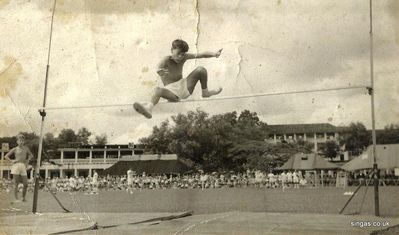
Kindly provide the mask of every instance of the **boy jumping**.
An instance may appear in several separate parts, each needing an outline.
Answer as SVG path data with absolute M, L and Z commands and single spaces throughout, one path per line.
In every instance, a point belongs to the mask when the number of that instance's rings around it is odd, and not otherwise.
M 27 166 L 30 160 L 34 157 L 30 150 L 25 144 L 25 137 L 20 133 L 17 137 L 17 142 L 18 146 L 12 149 L 5 155 L 5 159 L 11 161 L 13 164 L 11 168 L 11 174 L 13 175 L 14 183 L 14 196 L 16 200 L 15 202 L 20 202 L 18 199 L 18 186 L 20 181 L 22 180 L 23 186 L 22 201 L 24 202 L 26 201 L 27 183 Z M 15 160 L 11 160 L 10 157 L 13 153 L 15 156 Z
M 186 53 L 189 49 L 188 45 L 184 40 L 177 39 L 172 42 L 171 55 L 163 58 L 159 64 L 157 70 L 158 75 L 160 76 L 164 86 L 156 88 L 152 97 L 151 102 L 147 103 L 143 103 L 135 102 L 133 106 L 136 111 L 148 118 L 152 118 L 152 109 L 159 101 L 161 97 L 171 102 L 177 102 L 190 96 L 193 92 L 198 81 L 200 82 L 202 90 L 202 97 L 206 98 L 218 94 L 222 91 L 222 87 L 216 90 L 208 90 L 207 83 L 208 79 L 207 70 L 203 67 L 198 67 L 189 74 L 187 78 L 183 78 L 182 73 L 184 64 L 188 59 L 219 57 L 222 51 L 222 48 L 216 52 L 209 52 L 193 54 Z

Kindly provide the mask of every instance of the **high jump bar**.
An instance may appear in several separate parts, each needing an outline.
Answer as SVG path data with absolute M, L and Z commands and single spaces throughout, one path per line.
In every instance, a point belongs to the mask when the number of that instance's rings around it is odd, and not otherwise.
M 162 101 L 158 103 L 161 104 L 182 103 L 201 102 L 205 102 L 222 100 L 239 99 L 245 99 L 257 97 L 277 96 L 298 94 L 323 92 L 343 90 L 362 89 L 370 89 L 370 87 L 362 85 L 364 86 L 356 86 L 340 87 L 320 89 L 307 90 L 293 91 L 284 92 L 266 93 L 261 93 L 249 94 L 233 96 L 222 96 L 218 97 L 216 96 L 212 98 L 192 99 L 181 100 L 177 102 Z M 131 107 L 134 105 L 130 103 L 123 104 L 116 104 L 94 105 L 72 106 L 66 106 L 40 107 L 38 111 L 53 110 L 81 109 L 103 108 L 126 107 Z

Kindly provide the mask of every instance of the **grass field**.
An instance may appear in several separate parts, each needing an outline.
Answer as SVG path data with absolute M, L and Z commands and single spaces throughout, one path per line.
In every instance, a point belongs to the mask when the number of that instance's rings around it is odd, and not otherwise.
M 215 213 L 231 211 L 264 212 L 322 213 L 327 214 L 337 214 L 350 196 L 342 195 L 346 191 L 354 191 L 355 188 L 345 188 L 327 187 L 323 188 L 312 188 L 290 189 L 267 189 L 241 188 L 209 189 L 202 191 L 198 189 L 177 189 L 136 191 L 132 194 L 122 191 L 102 191 L 97 195 L 85 195 L 81 193 L 56 193 L 58 197 L 65 207 L 75 212 L 82 210 L 88 212 L 162 212 L 193 211 L 199 214 L 206 213 Z M 380 210 L 382 216 L 399 217 L 399 187 L 380 187 Z M 357 212 L 361 209 L 360 213 L 372 215 L 374 211 L 374 201 L 373 188 L 369 187 L 365 196 L 364 195 L 366 188 L 362 187 L 344 212 L 350 214 Z M 63 212 L 48 192 L 40 192 L 38 210 L 42 212 Z M 12 194 L 1 193 L 0 198 L 0 208 L 6 208 L 12 199 Z M 31 210 L 32 204 L 32 197 L 28 194 L 28 202 L 18 205 L 25 210 Z M 364 203 L 362 207 L 361 206 L 364 197 Z
M 210 189 L 202 191 L 198 189 L 186 189 L 150 190 L 136 191 L 132 194 L 122 191 L 102 191 L 97 195 L 85 195 L 81 193 L 58 193 L 57 196 L 66 208 L 70 209 L 74 215 L 82 217 L 87 213 L 102 223 L 122 222 L 132 218 L 138 220 L 170 213 L 176 213 L 186 211 L 193 211 L 195 216 L 168 222 L 163 222 L 155 227 L 141 225 L 134 227 L 142 229 L 136 234 L 153 234 L 156 229 L 162 227 L 163 232 L 157 234 L 173 234 L 186 226 L 193 234 L 212 234 L 212 228 L 217 229 L 219 234 L 228 234 L 232 231 L 241 231 L 234 234 L 245 234 L 246 228 L 253 232 L 247 234 L 264 234 L 257 231 L 270 231 L 270 234 L 285 234 L 292 229 L 303 231 L 303 234 L 339 234 L 340 229 L 351 234 L 369 234 L 370 229 L 350 228 L 348 220 L 371 219 L 374 211 L 373 199 L 373 188 L 369 187 L 364 198 L 364 203 L 361 209 L 365 188 L 362 188 L 344 212 L 347 216 L 337 214 L 349 197 L 342 194 L 346 191 L 354 191 L 356 188 L 343 188 L 328 187 L 324 188 L 312 188 L 290 189 L 265 189 L 243 188 Z M 399 222 L 399 187 L 380 187 L 380 202 L 381 218 L 389 218 Z M 30 193 L 26 203 L 10 204 L 12 194 L 0 193 L 1 217 L 3 221 L 11 220 L 15 222 L 17 217 L 21 218 L 28 215 L 27 211 L 32 211 L 32 198 Z M 38 210 L 51 218 L 73 214 L 62 214 L 62 210 L 48 192 L 40 192 Z M 99 234 L 125 234 L 130 228 L 121 226 L 125 229 L 107 230 Z M 238 214 L 243 217 L 241 223 L 246 223 L 239 228 L 235 228 Z M 190 224 L 203 224 L 207 221 L 207 226 L 198 226 L 199 230 L 192 230 Z M 290 218 L 290 222 L 295 221 L 294 225 L 287 225 L 288 221 L 278 222 L 284 218 Z M 57 225 L 57 229 L 61 229 L 65 224 Z M 349 214 L 361 213 L 353 217 Z M 8 208 L 19 208 L 13 211 Z M 277 226 L 281 230 L 276 229 L 272 226 Z M 21 228 L 16 223 L 15 228 Z M 80 224 L 75 220 L 75 225 Z M 322 232 L 324 228 L 328 232 Z M 83 232 L 79 234 L 90 234 Z M 260 219 L 265 218 L 266 222 Z M 212 218 L 217 218 L 214 222 Z M 44 221 L 52 221 L 48 219 Z

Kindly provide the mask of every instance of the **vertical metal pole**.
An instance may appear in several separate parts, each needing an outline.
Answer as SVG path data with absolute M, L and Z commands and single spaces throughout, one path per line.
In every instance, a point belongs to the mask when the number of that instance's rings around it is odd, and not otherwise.
M 374 99 L 375 101 L 374 92 L 374 78 L 373 55 L 373 41 L 372 8 L 372 0 L 370 0 L 370 70 L 371 88 L 370 86 L 369 91 L 371 98 L 371 103 L 372 125 L 372 144 L 373 160 L 374 182 L 374 196 L 375 212 L 375 216 L 380 216 L 379 209 L 379 172 L 377 164 L 376 147 L 376 142 L 375 119 L 375 104 Z
M 33 201 L 32 212 L 35 213 L 37 212 L 38 192 L 39 188 L 40 172 L 41 160 L 43 145 L 43 135 L 45 120 L 46 113 L 44 109 L 43 110 L 42 108 L 39 112 L 41 116 L 41 125 L 39 143 L 38 153 L 37 164 L 35 170 L 35 185 L 34 190 Z M 56 0 L 54 0 L 51 23 L 50 34 L 48 52 L 48 54 L 46 72 L 44 91 L 43 106 L 43 108 L 47 107 L 46 106 L 47 92 L 48 79 L 49 71 L 50 54 L 52 37 L 53 22 L 56 4 Z

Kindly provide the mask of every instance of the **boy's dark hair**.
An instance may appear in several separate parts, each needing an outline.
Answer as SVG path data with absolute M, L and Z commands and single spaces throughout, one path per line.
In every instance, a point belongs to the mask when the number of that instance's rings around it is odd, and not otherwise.
M 177 39 L 172 42 L 172 49 L 180 49 L 182 53 L 183 52 L 187 52 L 189 50 L 189 46 L 188 46 L 187 42 L 184 42 L 186 41 L 179 39 Z

